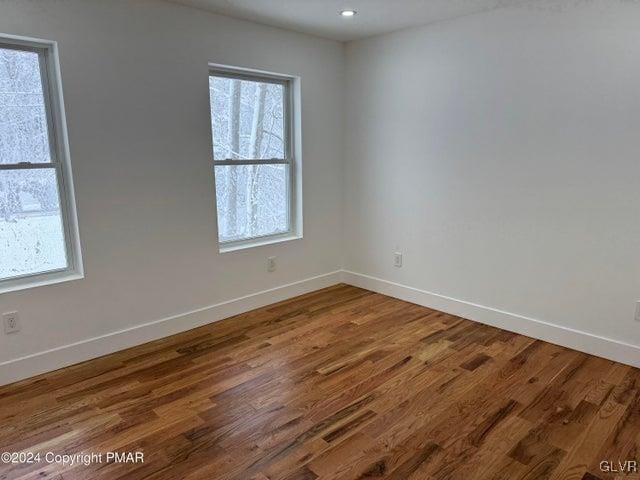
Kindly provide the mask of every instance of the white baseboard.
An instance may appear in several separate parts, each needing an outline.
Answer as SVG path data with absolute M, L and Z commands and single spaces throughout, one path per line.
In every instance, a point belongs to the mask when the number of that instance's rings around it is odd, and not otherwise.
M 527 336 L 636 367 L 640 367 L 640 347 L 586 332 L 565 327 L 532 318 L 453 298 L 366 275 L 348 271 L 342 271 L 342 281 L 345 283 L 458 316 Z
M 630 365 L 640 368 L 640 347 L 604 337 L 539 320 L 400 284 L 363 274 L 343 270 L 328 273 L 187 312 L 30 355 L 0 363 L 0 385 L 4 385 L 168 336 L 211 323 L 270 304 L 342 282 L 503 329 Z
M 10 383 L 138 345 L 221 320 L 242 313 L 306 293 L 340 283 L 341 279 L 341 271 L 335 271 L 326 274 L 313 277 L 180 314 L 164 318 L 107 334 L 0 363 L 0 385 Z

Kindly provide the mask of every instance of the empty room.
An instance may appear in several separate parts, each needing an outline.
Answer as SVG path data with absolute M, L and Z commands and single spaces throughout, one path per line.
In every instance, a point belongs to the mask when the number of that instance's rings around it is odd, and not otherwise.
M 0 480 L 350 480 L 361 479 L 432 480 L 639 480 L 640 471 L 640 0 L 0 0 Z

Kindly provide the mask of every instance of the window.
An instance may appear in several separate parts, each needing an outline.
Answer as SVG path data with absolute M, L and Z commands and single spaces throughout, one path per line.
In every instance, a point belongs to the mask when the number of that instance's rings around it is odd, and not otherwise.
M 81 272 L 75 212 L 73 205 L 68 151 L 64 126 L 64 117 L 58 72 L 56 44 L 52 42 L 36 41 L 14 37 L 0 36 L 0 292 L 79 276 Z
M 292 135 L 293 79 L 286 77 L 248 73 L 243 71 L 215 68 L 210 73 L 209 84 L 219 243 L 221 251 L 297 237 L 300 233 L 296 200 L 296 165 Z

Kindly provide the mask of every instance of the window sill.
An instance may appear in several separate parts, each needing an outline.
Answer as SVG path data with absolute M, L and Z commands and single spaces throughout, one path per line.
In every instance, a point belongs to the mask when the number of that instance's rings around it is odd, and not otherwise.
M 302 235 L 294 234 L 286 234 L 282 235 L 242 241 L 225 244 L 219 246 L 219 253 L 225 253 L 248 249 L 263 246 L 275 244 L 295 240 L 302 239 Z
M 14 279 L 13 280 L 9 279 L 0 283 L 0 295 L 6 293 L 29 289 L 49 285 L 70 281 L 79 280 L 84 278 L 84 274 L 76 271 L 63 271 L 61 272 L 54 272 Z

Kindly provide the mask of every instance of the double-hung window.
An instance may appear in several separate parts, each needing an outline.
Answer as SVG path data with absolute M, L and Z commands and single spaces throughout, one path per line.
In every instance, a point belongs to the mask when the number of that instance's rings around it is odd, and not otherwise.
M 298 186 L 297 175 L 299 170 L 295 157 L 293 118 L 294 106 L 294 82 L 292 78 L 218 67 L 211 67 L 209 81 L 211 124 L 212 129 L 219 245 L 221 252 L 300 236 L 299 206 L 296 201 Z
M 0 35 L 0 292 L 79 277 L 82 271 L 80 255 L 62 100 L 55 43 Z

